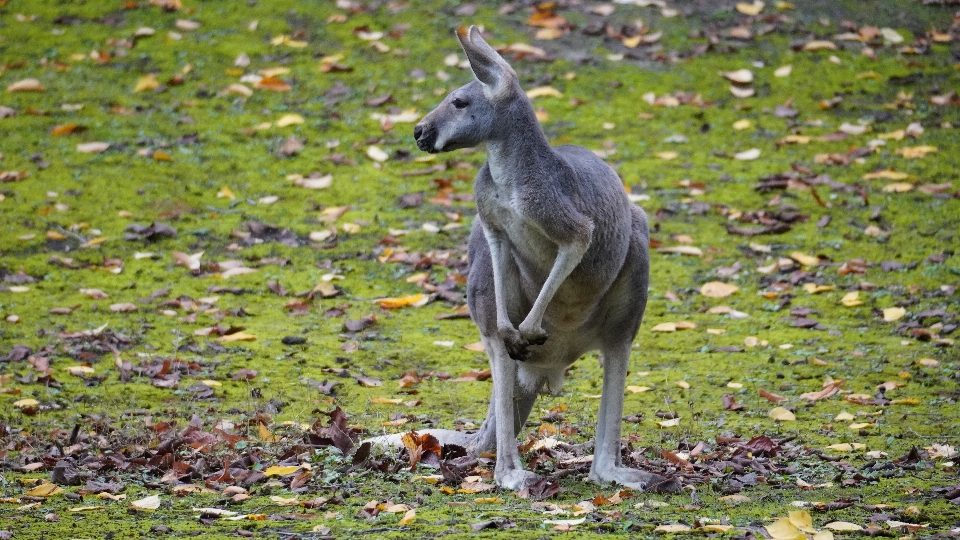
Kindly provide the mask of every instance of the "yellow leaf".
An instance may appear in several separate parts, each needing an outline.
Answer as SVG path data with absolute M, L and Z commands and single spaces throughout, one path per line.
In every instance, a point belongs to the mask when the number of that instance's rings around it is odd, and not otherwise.
M 259 435 L 260 439 L 266 442 L 277 442 L 281 439 L 269 431 L 265 425 L 262 422 L 258 424 L 259 428 Z
M 269 467 L 262 472 L 266 476 L 285 476 L 296 472 L 300 470 L 300 466 L 283 466 L 275 465 Z
M 721 533 L 729 531 L 733 529 L 732 525 L 709 524 L 699 527 L 700 530 L 711 532 L 719 532 Z
M 26 492 L 25 495 L 35 497 L 48 497 L 62 493 L 62 489 L 57 485 L 52 483 L 44 482 Z
M 149 74 L 140 78 L 137 82 L 134 88 L 134 93 L 153 90 L 159 87 L 160 85 L 159 81 L 156 78 L 156 74 Z
M 790 75 L 792 71 L 792 65 L 785 65 L 778 68 L 774 71 L 774 76 L 781 78 L 786 77 Z
M 931 153 L 936 153 L 939 149 L 933 146 L 923 145 L 924 146 L 907 147 L 901 148 L 896 150 L 896 153 L 908 159 L 917 159 L 925 157 L 926 154 Z
M 627 386 L 626 389 L 627 390 L 632 393 L 641 393 L 649 391 L 652 388 L 645 386 Z
M 824 525 L 824 528 L 830 529 L 838 531 L 859 531 L 863 529 L 863 527 L 853 523 L 841 521 L 834 521 Z
M 889 184 L 883 187 L 882 191 L 889 193 L 904 193 L 913 190 L 914 186 L 913 184 L 905 182 L 898 182 Z
M 803 44 L 805 45 L 801 48 L 805 51 L 837 50 L 837 46 L 833 42 L 825 40 L 813 40 Z
M 761 153 L 761 150 L 756 148 L 751 149 L 740 152 L 733 155 L 733 158 L 737 160 L 754 160 L 760 157 Z
M 675 323 L 669 322 L 661 323 L 655 326 L 650 330 L 653 332 L 675 332 L 677 329 Z
M 88 366 L 80 365 L 78 366 L 71 366 L 64 368 L 71 374 L 77 376 L 89 375 L 94 373 L 94 368 Z
M 712 298 L 721 298 L 729 296 L 738 291 L 740 287 L 722 282 L 708 282 L 703 285 L 700 290 L 701 295 Z
M 747 15 L 757 15 L 765 8 L 765 3 L 759 0 L 755 0 L 755 1 L 751 3 L 741 2 L 736 4 L 736 10 L 741 13 Z
M 412 523 L 416 520 L 416 511 L 413 509 L 411 509 L 406 511 L 402 519 L 398 523 L 399 526 L 408 525 Z
M 655 153 L 655 156 L 661 159 L 666 160 L 671 160 L 675 159 L 680 155 L 674 151 L 664 151 Z
M 849 426 L 850 429 L 855 430 L 870 428 L 874 427 L 874 424 L 870 423 L 854 423 Z
M 161 150 L 157 150 L 152 154 L 152 159 L 159 162 L 172 162 L 173 158 L 171 154 Z
M 783 407 L 777 407 L 768 412 L 768 416 L 773 419 L 779 421 L 795 421 L 796 419 L 795 415 L 790 411 Z
M 773 540 L 807 540 L 806 534 L 801 531 L 787 518 L 781 518 L 775 522 L 764 527 Z
M 865 180 L 878 179 L 901 180 L 905 180 L 911 176 L 908 174 L 890 169 L 886 169 L 864 174 L 861 178 Z
M 24 399 L 18 400 L 13 403 L 13 406 L 18 409 L 24 410 L 25 409 L 33 409 L 38 408 L 40 404 L 37 400 L 30 398 L 26 398 Z
M 827 446 L 827 448 L 840 452 L 849 452 L 855 450 L 862 450 L 866 448 L 866 445 L 862 443 L 840 443 Z
M 286 498 L 278 496 L 271 496 L 270 500 L 275 503 L 282 506 L 298 506 L 299 504 L 298 496 L 294 494 L 294 496 L 290 498 Z
M 137 510 L 154 510 L 159 508 L 161 502 L 159 496 L 160 495 L 152 495 L 130 503 L 130 508 Z
M 421 293 L 408 296 L 392 298 L 385 298 L 377 300 L 376 302 L 381 308 L 388 309 L 395 309 L 410 306 L 419 307 L 425 305 L 429 297 Z
M 825 530 L 821 530 L 823 531 L 816 532 L 813 536 L 812 540 L 834 540 L 834 536 L 831 531 Z
M 692 386 L 687 382 L 682 380 L 676 382 L 676 386 L 677 386 L 683 389 L 688 389 Z
M 817 257 L 808 255 L 798 251 L 794 251 L 789 255 L 792 259 L 805 266 L 814 266 L 818 265 L 820 260 Z
M 811 533 L 816 532 L 812 525 L 812 518 L 808 512 L 803 510 L 799 510 L 797 511 L 790 511 L 788 514 L 788 518 L 791 523 L 801 531 Z
M 553 97 L 560 98 L 564 95 L 561 92 L 554 88 L 549 86 L 543 86 L 539 87 L 533 88 L 526 92 L 526 94 L 529 99 L 534 99 L 540 97 Z
M 654 530 L 656 532 L 677 533 L 684 532 L 688 532 L 692 530 L 689 526 L 681 524 L 665 524 L 657 526 Z
M 784 145 L 785 144 L 808 144 L 811 140 L 811 136 L 805 136 L 801 135 L 791 134 L 779 140 L 778 144 Z
M 41 92 L 45 89 L 38 79 L 27 78 L 10 84 L 7 88 L 7 92 L 24 92 L 28 91 L 35 92 Z
M 486 498 L 475 498 L 473 502 L 480 504 L 503 503 L 504 499 L 497 497 L 488 497 Z
M 752 125 L 751 121 L 746 119 L 741 119 L 733 123 L 732 127 L 736 130 L 744 130 L 750 128 Z
M 883 320 L 887 322 L 893 322 L 898 320 L 905 316 L 906 312 L 905 308 L 897 307 L 892 307 L 883 309 Z
M 78 512 L 82 512 L 98 510 L 105 508 L 105 507 L 101 505 L 95 506 L 88 506 L 80 507 L 68 508 L 68 511 L 74 513 Z
M 804 289 L 810 294 L 818 294 L 824 292 L 828 292 L 833 290 L 837 287 L 833 285 L 819 285 L 812 283 L 804 283 Z
M 855 417 L 851 414 L 847 412 L 842 412 L 837 415 L 834 419 L 836 421 L 849 421 L 854 419 Z
M 664 428 L 670 427 L 674 427 L 679 426 L 681 418 L 677 418 L 661 421 L 656 422 L 657 425 Z
M 380 397 L 379 396 L 371 399 L 371 402 L 377 404 L 384 404 L 397 405 L 402 404 L 403 400 L 399 398 L 394 399 L 390 398 Z
M 257 339 L 256 335 L 250 334 L 241 331 L 235 333 L 222 336 L 217 339 L 217 341 L 222 342 L 251 341 L 253 341 Z
M 863 304 L 863 301 L 859 299 L 859 291 L 854 291 L 848 293 L 841 298 L 840 303 L 847 307 L 853 307 L 858 306 Z

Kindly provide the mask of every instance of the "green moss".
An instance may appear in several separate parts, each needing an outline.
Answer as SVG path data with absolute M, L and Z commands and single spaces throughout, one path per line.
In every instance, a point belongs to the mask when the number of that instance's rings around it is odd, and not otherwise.
M 118 433 L 143 436 L 144 416 L 121 414 L 146 409 L 154 419 L 246 422 L 269 403 L 283 403 L 272 422 L 312 423 L 330 404 L 306 382 L 334 378 L 325 368 L 345 368 L 383 380 L 383 387 L 367 388 L 343 378 L 334 402 L 371 433 L 484 419 L 491 383 L 424 380 L 410 394 L 396 383 L 404 371 L 461 373 L 486 367 L 486 356 L 461 348 L 479 338 L 470 320 L 435 320 L 454 306 L 439 301 L 417 309 L 381 311 L 373 299 L 419 292 L 406 278 L 421 270 L 369 257 L 393 228 L 411 231 L 397 239 L 408 252 L 450 251 L 461 256 L 473 210 L 469 201 L 400 210 L 394 202 L 405 193 L 436 194 L 435 178 L 451 182 L 457 193 L 466 193 L 484 152 L 440 156 L 463 164 L 429 176 L 402 176 L 431 164 L 390 160 L 378 167 L 365 153 L 368 144 L 416 153 L 407 123 L 383 132 L 365 98 L 389 92 L 396 107 L 426 111 L 470 75 L 441 61 L 457 48 L 451 31 L 461 24 L 482 23 L 494 31 L 494 43 L 532 42 L 524 10 L 503 17 L 484 5 L 473 18 L 457 18 L 452 2 L 351 15 L 347 23 L 327 23 L 335 8 L 280 0 L 247 5 L 200 3 L 179 14 L 145 8 L 118 11 L 108 2 L 9 4 L 2 7 L 5 62 L 25 62 L 0 72 L 4 86 L 27 77 L 41 80 L 45 93 L 3 93 L 0 102 L 18 113 L 2 120 L 1 169 L 30 171 L 28 179 L 0 185 L 0 273 L 24 272 L 40 279 L 24 293 L 0 292 L 0 315 L 19 315 L 20 323 L 0 322 L 0 343 L 52 348 L 51 367 L 62 388 L 11 382 L 22 394 L 0 394 L 0 422 L 39 433 L 90 427 L 92 417 L 108 415 Z M 885 46 L 872 61 L 851 45 L 834 52 L 792 52 L 789 43 L 808 34 L 797 28 L 672 64 L 606 60 L 609 44 L 596 37 L 534 43 L 555 53 L 574 48 L 594 53 L 595 63 L 514 61 L 525 87 L 549 83 L 565 95 L 536 101 L 550 116 L 543 126 L 553 141 L 615 151 L 607 157 L 628 186 L 640 186 L 657 241 L 673 246 L 672 235 L 690 235 L 706 257 L 654 254 L 648 314 L 635 348 L 628 384 L 650 386 L 652 391 L 627 395 L 625 412 L 646 417 L 623 428 L 639 448 L 676 448 L 679 441 L 715 441 L 718 436 L 795 436 L 809 448 L 858 441 L 894 457 L 953 435 L 960 425 L 943 411 L 955 406 L 956 349 L 903 338 L 876 311 L 917 298 L 908 309 L 951 308 L 952 296 L 938 295 L 939 286 L 958 283 L 956 257 L 935 264 L 924 259 L 956 244 L 958 199 L 883 192 L 884 180 L 862 180 L 863 174 L 892 166 L 922 183 L 957 182 L 957 136 L 940 122 L 959 122 L 956 107 L 933 107 L 925 97 L 955 89 L 960 81 L 945 44 L 925 56 L 904 56 Z M 234 537 L 238 526 L 268 538 L 325 524 L 344 538 L 377 527 L 385 537 L 471 534 L 471 522 L 507 518 L 518 527 L 480 533 L 490 537 L 537 538 L 550 534 L 544 515 L 507 493 L 503 504 L 475 504 L 473 495 L 446 495 L 415 480 L 397 485 L 367 470 L 327 483 L 350 491 L 350 499 L 303 520 L 198 523 L 189 508 L 226 505 L 215 495 L 164 496 L 164 505 L 153 514 L 129 513 L 126 502 L 103 502 L 104 510 L 71 514 L 67 508 L 86 505 L 57 496 L 26 512 L 0 502 L 0 517 L 20 534 L 56 537 L 154 536 L 149 527 L 166 524 L 175 536 Z M 729 507 L 711 483 L 698 487 L 699 511 L 679 510 L 690 498 L 638 496 L 614 507 L 623 514 L 602 524 L 598 513 L 577 529 L 584 538 L 613 533 L 652 535 L 655 525 L 705 517 L 753 527 L 792 508 L 791 501 L 853 499 L 865 504 L 916 505 L 933 531 L 956 524 L 957 510 L 927 495 L 930 487 L 956 481 L 954 471 L 923 468 L 904 476 L 868 478 L 851 488 L 834 479 L 838 469 L 810 458 L 798 464 L 804 481 L 837 485 L 808 492 L 795 486 L 796 476 L 774 474 L 746 492 L 753 501 Z M 794 288 L 791 307 L 809 307 L 831 332 L 792 328 L 777 300 L 763 296 L 756 267 L 766 258 L 748 251 L 751 240 L 771 245 L 773 258 L 799 251 L 838 263 L 855 258 L 916 264 L 890 273 L 872 265 L 864 276 L 838 274 L 834 266 L 820 266 L 817 279 L 838 289 L 815 296 Z M 105 382 L 87 384 L 63 370 L 75 364 L 56 333 L 90 330 L 105 324 L 133 341 L 118 357 L 136 364 L 157 357 L 201 361 L 203 367 L 175 390 L 155 388 L 145 376 L 120 384 L 112 354 L 90 360 Z M 728 234 L 723 210 L 763 210 L 772 197 L 752 189 L 760 177 L 789 170 L 795 163 L 867 193 L 820 190 L 826 209 L 807 191 L 786 191 L 782 198 L 810 218 L 783 235 L 750 239 Z M 920 403 L 866 408 L 835 399 L 797 407 L 797 422 L 775 423 L 758 388 L 790 396 L 818 390 L 826 377 L 847 380 L 843 390 L 870 394 L 886 380 L 908 383 L 888 395 Z M 339 232 L 335 247 L 289 247 L 273 242 L 231 250 L 245 220 L 287 227 L 301 238 L 328 226 L 317 219 L 330 206 L 351 207 L 340 221 L 361 224 L 359 233 Z M 594 354 L 576 363 L 562 397 L 544 397 L 537 409 L 570 404 L 566 422 L 584 428 L 569 439 L 582 443 L 592 437 L 601 370 Z M 641 19 L 663 33 L 662 49 L 686 51 L 706 41 L 689 31 L 737 19 L 730 10 L 667 20 L 649 9 L 617 5 L 617 23 Z M 241 51 L 252 59 L 248 72 L 281 66 L 290 69 L 291 93 L 257 90 L 248 99 L 220 92 L 240 78 L 230 70 Z M 949 25 L 949 12 L 917 3 L 895 9 L 885 5 L 860 21 L 921 31 Z M 842 152 L 915 121 L 927 128 L 920 140 L 893 141 L 847 167 L 815 164 L 815 154 Z M 341 276 L 342 297 L 314 300 L 307 314 L 294 317 L 264 284 L 274 279 L 291 292 L 308 291 L 330 272 Z M 193 276 L 170 255 L 205 251 L 203 261 L 242 260 L 258 272 L 226 279 Z M 829 37 L 843 18 L 861 19 L 852 2 L 832 2 L 830 6 L 802 6 L 790 16 Z M 227 352 L 206 357 L 181 347 L 214 341 L 193 332 L 215 324 L 246 327 L 258 340 L 225 345 Z M 368 522 L 355 514 L 367 500 L 417 501 L 417 521 L 405 530 L 387 513 Z M 220 296 L 211 312 L 162 314 L 159 302 L 137 303 L 163 287 L 175 298 Z M 842 141 L 776 146 L 790 132 L 819 137 L 862 119 L 873 119 L 872 131 Z M 717 74 L 756 63 L 758 97 L 737 101 Z M 156 220 L 172 223 L 179 235 L 151 243 L 123 240 L 125 226 Z M 344 353 L 343 320 L 376 314 L 375 337 Z M 358 26 L 387 31 L 397 22 L 413 25 L 402 37 L 383 40 L 399 55 L 380 53 L 353 34 Z M 564 479 L 558 502 L 568 505 L 606 491 L 577 476 Z M 284 489 L 259 486 L 237 512 L 283 514 L 265 495 L 291 496 Z M 653 107 L 640 98 L 677 92 L 699 95 L 712 106 Z M 189 66 L 183 83 L 156 92 L 132 92 L 139 78 L 152 72 L 163 83 Z M 288 174 L 332 173 L 333 187 L 316 192 L 295 187 Z M 696 293 L 702 284 L 719 278 L 742 288 L 731 298 L 713 301 Z M 855 431 L 833 417 L 842 412 L 882 413 L 870 430 Z M 857 308 L 839 306 L 841 294 L 866 280 L 876 286 Z M 852 507 L 816 517 L 816 525 L 837 519 L 865 523 L 868 511 Z M 218 380 L 213 401 L 196 401 L 186 388 L 204 378 Z M 939 147 L 938 154 L 914 161 L 895 154 L 894 149 L 921 144 Z M 434 235 L 420 229 L 425 222 L 449 223 L 448 211 L 463 214 L 462 227 Z M 26 474 L 4 471 L 2 496 L 20 496 Z M 270 45 L 270 38 L 300 31 L 310 43 L 303 49 Z M 290 135 L 306 140 L 300 155 L 279 159 L 275 150 Z M 666 334 L 649 331 L 658 322 L 695 321 L 698 329 Z M 46 407 L 35 417 L 14 412 L 12 402 L 32 396 Z M 675 410 L 682 418 L 679 428 L 658 429 L 653 411 Z M 339 54 L 350 73 L 320 73 L 319 58 Z M 305 124 L 253 130 L 288 113 L 301 114 Z M 143 25 L 158 30 L 129 49 L 117 44 Z M 0 364 L 2 375 L 25 377 L 34 368 L 22 362 Z M 788 101 L 800 112 L 795 125 L 769 112 Z M 738 320 L 705 312 L 721 303 L 751 315 Z M 372 397 L 421 399 L 419 407 L 372 404 Z M 912 108 L 886 109 L 900 91 L 914 93 Z M 71 57 L 105 50 L 115 57 L 104 65 Z M 128 501 L 156 492 L 138 487 L 144 478 L 129 478 Z M 111 142 L 102 154 L 79 154 L 77 143 Z M 753 147 L 763 150 L 758 161 L 735 161 L 728 156 Z M 438 264 L 427 271 L 439 283 L 458 269 Z M 180 17 L 202 22 L 197 32 L 174 30 Z M 54 125 L 83 125 L 82 132 L 52 137 Z M 73 258 L 80 270 L 49 264 L 52 254 Z M 716 269 L 739 262 L 744 266 L 733 278 L 720 278 Z M 381 425 L 397 412 L 411 419 L 400 429 Z M 670 506 L 636 509 L 632 504 L 649 498 L 667 501 Z M 251 382 L 230 380 L 241 367 L 259 372 Z M 720 398 L 733 393 L 743 411 L 724 410 Z M 135 302 L 136 313 L 112 313 L 109 304 Z M 79 288 L 101 288 L 110 298 L 91 301 Z M 890 234 L 875 239 L 862 233 L 873 222 Z M 211 293 L 210 286 L 242 287 L 246 294 Z M 895 87 L 888 79 L 919 74 L 918 81 Z M 123 19 L 117 27 L 94 22 L 108 13 Z M 82 17 L 76 26 L 52 23 L 59 15 Z M 326 94 L 339 81 L 351 89 L 345 97 Z M 683 180 L 703 183 L 706 194 L 692 195 Z M 358 164 L 340 166 L 326 158 L 335 152 Z M 711 205 L 702 216 L 688 213 L 697 200 Z M 284 346 L 284 336 L 306 336 L 305 345 Z M 171 163 L 149 158 L 157 148 L 172 155 Z M 774 78 L 773 69 L 792 64 L 790 77 Z M 918 368 L 916 359 L 938 358 L 936 368 Z M 833 109 L 818 106 L 837 94 L 845 99 Z M 743 347 L 748 335 L 769 342 L 765 346 Z M 121 273 L 110 273 L 108 258 L 124 261 Z M 34 22 L 15 22 L 18 11 L 39 16 Z M 70 315 L 53 315 L 50 309 L 77 305 Z M 868 460 L 856 453 L 847 459 L 855 469 Z M 422 82 L 407 75 L 415 67 L 428 73 Z M 684 145 L 663 140 L 678 133 L 689 139 Z M 663 151 L 678 151 L 675 161 L 656 158 Z M 753 122 L 745 131 L 732 128 L 740 118 Z M 258 264 L 262 259 L 286 259 L 288 265 Z M 50 164 L 42 170 L 33 165 L 35 153 Z M 823 230 L 815 224 L 825 214 L 834 218 Z M 235 200 L 216 197 L 224 187 L 235 193 Z M 270 194 L 280 199 L 273 205 L 255 203 Z M 78 247 L 94 237 L 106 240 L 91 247 Z M 344 316 L 324 315 L 338 305 Z M 196 133 L 197 143 L 177 142 Z M 743 352 L 710 352 L 740 346 Z

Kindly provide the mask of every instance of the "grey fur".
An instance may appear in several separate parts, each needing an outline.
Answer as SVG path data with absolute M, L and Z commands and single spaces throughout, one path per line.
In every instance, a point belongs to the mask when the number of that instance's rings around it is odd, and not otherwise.
M 414 128 L 419 149 L 433 153 L 486 144 L 489 159 L 476 176 L 475 195 L 478 212 L 469 241 L 468 303 L 471 315 L 480 330 L 492 370 L 493 393 L 486 420 L 475 436 L 443 430 L 430 431 L 443 441 L 464 444 L 474 453 L 496 451 L 495 482 L 506 489 L 520 489 L 539 480 L 538 475 L 522 468 L 515 438 L 529 416 L 539 391 L 560 392 L 566 368 L 587 351 L 601 349 L 604 359 L 604 376 L 590 480 L 617 483 L 636 489 L 677 490 L 677 482 L 621 465 L 620 451 L 624 388 L 632 342 L 639 328 L 646 303 L 649 278 L 648 227 L 644 211 L 629 202 L 619 176 L 605 163 L 586 148 L 575 146 L 550 147 L 513 69 L 485 42 L 475 26 L 457 35 L 477 79 L 451 93 Z M 375 442 L 390 444 L 391 438 L 377 438 Z

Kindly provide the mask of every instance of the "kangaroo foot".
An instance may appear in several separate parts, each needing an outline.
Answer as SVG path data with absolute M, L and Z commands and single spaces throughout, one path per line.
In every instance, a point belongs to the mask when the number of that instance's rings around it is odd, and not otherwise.
M 498 486 L 502 488 L 517 491 L 535 484 L 543 478 L 535 473 L 521 469 L 511 469 L 504 471 L 495 471 L 495 480 Z
M 591 471 L 589 479 L 598 483 L 613 482 L 636 490 L 657 493 L 678 493 L 681 488 L 680 482 L 673 478 L 668 478 L 648 472 L 626 467 L 612 467 L 607 469 L 598 471 Z

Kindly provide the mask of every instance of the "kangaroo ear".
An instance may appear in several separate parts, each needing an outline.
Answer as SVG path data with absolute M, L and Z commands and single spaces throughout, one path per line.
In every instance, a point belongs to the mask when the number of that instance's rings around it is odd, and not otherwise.
M 497 95 L 506 88 L 506 84 L 511 76 L 516 77 L 514 70 L 509 65 L 482 37 L 476 26 L 472 26 L 467 30 L 461 29 L 457 31 L 457 36 L 470 64 L 471 68 L 477 79 L 489 89 L 490 95 Z

